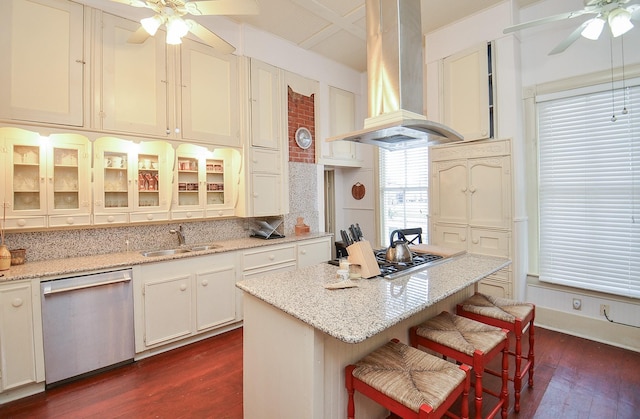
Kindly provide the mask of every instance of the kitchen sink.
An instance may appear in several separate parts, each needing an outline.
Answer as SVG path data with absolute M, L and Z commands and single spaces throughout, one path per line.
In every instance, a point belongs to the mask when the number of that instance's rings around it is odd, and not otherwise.
M 177 254 L 187 253 L 191 252 L 191 250 L 186 248 L 178 248 L 174 249 L 158 250 L 149 251 L 145 251 L 141 252 L 142 256 L 148 257 L 152 257 L 167 256 Z
M 159 250 L 142 251 L 140 255 L 147 257 L 153 257 L 168 256 L 177 254 L 181 254 L 199 251 L 209 250 L 222 247 L 221 245 L 215 244 L 197 244 L 193 245 L 188 245 L 187 247 L 183 247 L 171 249 Z

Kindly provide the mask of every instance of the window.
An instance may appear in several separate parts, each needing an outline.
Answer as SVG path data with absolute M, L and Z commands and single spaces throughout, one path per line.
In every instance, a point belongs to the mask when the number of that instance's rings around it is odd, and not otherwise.
M 388 247 L 391 233 L 395 229 L 414 228 L 421 227 L 423 231 L 423 242 L 428 242 L 428 181 L 429 177 L 428 158 L 428 147 L 390 151 L 380 148 L 379 159 L 380 208 L 382 244 Z
M 562 97 L 538 98 L 539 184 L 540 280 L 549 282 L 625 296 L 640 298 L 640 82 L 624 89 L 592 91 L 566 94 Z M 611 121 L 614 98 L 617 122 Z M 623 115 L 623 105 L 629 112 Z

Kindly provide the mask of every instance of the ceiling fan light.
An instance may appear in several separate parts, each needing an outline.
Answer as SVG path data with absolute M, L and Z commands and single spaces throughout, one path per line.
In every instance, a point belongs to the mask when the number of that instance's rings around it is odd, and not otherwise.
M 609 13 L 608 21 L 613 36 L 616 37 L 620 36 L 627 32 L 634 27 L 630 20 L 631 16 L 630 12 L 625 9 L 621 8 L 616 8 Z
M 155 15 L 155 16 L 143 19 L 140 22 L 145 30 L 149 35 L 154 36 L 160 26 L 163 22 L 163 19 L 159 15 Z
M 171 34 L 168 30 L 166 37 L 166 43 L 170 45 L 178 45 L 182 43 L 181 38 L 181 37 L 174 35 L 176 34 Z
M 170 18 L 167 24 L 167 38 L 171 37 L 172 38 L 181 38 L 187 34 L 189 30 L 187 23 L 181 18 L 176 16 Z
M 603 29 L 605 23 L 604 19 L 599 17 L 591 19 L 587 25 L 581 33 L 582 36 L 588 39 L 593 40 L 597 40 L 599 37 Z

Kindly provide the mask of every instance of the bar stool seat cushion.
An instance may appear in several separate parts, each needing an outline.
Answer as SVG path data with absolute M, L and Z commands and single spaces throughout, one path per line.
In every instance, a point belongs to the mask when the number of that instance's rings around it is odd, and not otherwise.
M 472 313 L 513 323 L 516 318 L 525 319 L 532 312 L 534 308 L 533 304 L 521 302 L 493 296 L 476 293 L 471 297 L 464 301 L 462 305 L 463 310 Z
M 447 398 L 449 394 L 465 380 L 466 373 L 454 364 L 401 343 L 391 341 L 362 359 L 356 363 L 356 367 L 353 371 L 353 376 L 363 382 L 414 411 L 419 412 L 421 405 L 426 404 L 435 408 L 441 405 Z
M 450 348 L 454 348 L 459 351 L 469 356 L 473 357 L 475 351 L 478 350 L 484 353 L 488 353 L 505 339 L 505 334 L 502 329 L 462 317 L 454 315 L 448 312 L 442 312 L 441 314 L 428 320 L 416 328 L 417 335 Z

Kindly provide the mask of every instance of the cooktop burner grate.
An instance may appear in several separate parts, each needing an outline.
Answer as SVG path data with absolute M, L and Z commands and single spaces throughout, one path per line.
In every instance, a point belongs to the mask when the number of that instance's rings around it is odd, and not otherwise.
M 374 251 L 381 272 L 381 276 L 388 279 L 393 279 L 397 277 L 423 268 L 428 264 L 444 258 L 441 255 L 412 253 L 412 262 L 388 262 L 386 259 L 386 249 L 383 249 Z

